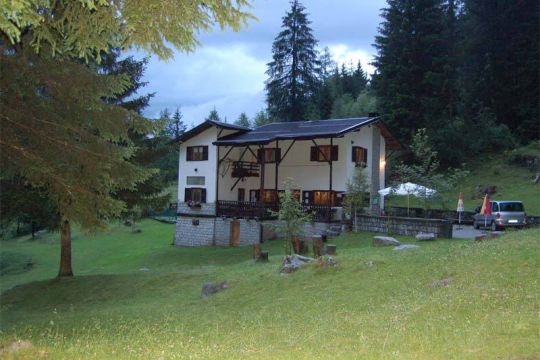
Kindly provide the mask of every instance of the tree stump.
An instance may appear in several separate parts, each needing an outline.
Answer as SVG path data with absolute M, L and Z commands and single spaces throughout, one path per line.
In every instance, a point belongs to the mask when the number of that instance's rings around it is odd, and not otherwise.
M 337 248 L 335 244 L 327 244 L 326 247 L 326 254 L 329 255 L 335 255 L 336 253 L 336 248 Z
M 298 254 L 307 254 L 308 252 L 308 245 L 305 238 L 300 236 L 294 236 L 292 240 L 293 253 Z
M 253 259 L 258 260 L 260 258 L 262 250 L 261 249 L 261 245 L 259 244 L 254 244 L 253 247 Z
M 313 239 L 313 253 L 315 258 L 317 258 L 323 255 L 323 248 L 324 244 L 323 241 L 322 236 L 318 235 L 314 235 L 312 239 Z
M 258 257 L 257 261 L 262 262 L 268 262 L 269 260 L 269 252 L 265 251 L 263 252 L 261 252 L 259 257 Z

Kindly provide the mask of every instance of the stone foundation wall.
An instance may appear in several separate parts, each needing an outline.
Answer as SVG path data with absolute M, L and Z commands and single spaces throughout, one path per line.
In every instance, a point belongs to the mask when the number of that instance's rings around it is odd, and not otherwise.
M 366 231 L 410 236 L 414 236 L 421 232 L 433 233 L 439 238 L 452 238 L 452 221 L 448 220 L 399 217 L 384 217 L 368 215 L 358 215 L 356 223 L 355 231 Z
M 192 247 L 199 246 L 210 246 L 214 245 L 221 246 L 229 246 L 230 242 L 231 225 L 232 219 L 226 218 L 187 216 L 179 216 L 176 222 L 175 239 L 175 245 L 180 246 L 188 246 Z M 259 243 L 261 227 L 259 222 L 254 220 L 238 219 L 240 226 L 240 246 Z
M 213 245 L 214 237 L 214 232 L 215 218 L 191 217 L 179 216 L 176 223 L 175 238 L 175 245 L 180 246 L 209 246 Z
M 260 223 L 254 220 L 240 219 L 236 219 L 240 224 L 240 246 L 257 244 L 260 240 L 260 234 L 261 228 Z M 215 245 L 220 246 L 229 246 L 230 242 L 231 223 L 234 219 L 226 218 L 215 218 L 215 228 L 214 233 L 215 241 Z

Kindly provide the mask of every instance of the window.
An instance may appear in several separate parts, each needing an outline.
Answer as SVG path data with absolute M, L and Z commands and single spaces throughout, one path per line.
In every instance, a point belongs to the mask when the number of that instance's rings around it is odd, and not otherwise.
M 204 161 L 208 160 L 208 146 L 190 146 L 192 147 L 187 147 L 186 160 L 187 161 Z
M 356 163 L 357 166 L 365 167 L 367 166 L 368 158 L 367 153 L 369 152 L 365 148 L 357 146 L 353 146 L 352 149 L 352 161 Z
M 238 190 L 237 201 L 241 202 L 245 201 L 245 189 L 243 188 L 238 188 Z
M 192 185 L 190 186 L 197 185 L 205 185 L 205 177 L 203 176 L 187 176 L 186 183 L 188 185 Z
M 264 203 L 271 203 L 269 204 L 278 203 L 279 201 L 279 194 L 283 193 L 285 191 L 283 190 L 278 190 L 276 193 L 276 189 L 266 189 L 263 193 L 263 199 Z M 259 200 L 259 190 L 250 190 L 250 201 L 253 202 L 258 202 Z M 296 199 L 300 200 L 300 196 L 301 192 L 300 190 L 292 190 L 293 194 L 293 195 Z
M 197 204 L 206 203 L 206 189 L 202 188 L 186 188 L 185 191 L 185 197 L 184 201 L 188 203 L 193 203 Z
M 258 149 L 257 154 L 257 159 L 258 163 L 275 163 L 280 161 L 281 155 L 281 149 L 277 148 L 267 148 L 263 149 Z
M 499 210 L 499 205 L 497 203 L 493 202 L 491 203 L 492 207 L 492 212 L 498 212 Z
M 328 145 L 321 145 L 319 146 L 312 146 L 311 149 L 310 160 L 319 162 L 336 161 L 338 160 L 338 146 L 336 145 L 332 146 Z
M 344 196 L 343 192 L 329 191 L 303 191 L 303 196 L 302 201 L 304 204 L 317 205 L 330 205 L 330 196 L 332 196 L 332 206 L 342 206 Z
M 522 203 L 520 202 L 504 202 L 500 203 L 500 211 L 503 212 L 524 212 L 524 208 Z

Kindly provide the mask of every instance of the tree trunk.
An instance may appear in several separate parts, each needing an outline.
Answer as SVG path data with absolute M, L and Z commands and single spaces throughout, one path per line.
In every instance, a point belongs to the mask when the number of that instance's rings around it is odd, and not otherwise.
M 64 219 L 61 223 L 60 227 L 61 235 L 61 246 L 60 263 L 60 267 L 58 277 L 69 277 L 73 276 L 71 256 L 71 229 L 69 221 Z
M 32 221 L 31 224 L 31 236 L 33 240 L 35 237 L 36 227 L 37 225 L 35 221 Z

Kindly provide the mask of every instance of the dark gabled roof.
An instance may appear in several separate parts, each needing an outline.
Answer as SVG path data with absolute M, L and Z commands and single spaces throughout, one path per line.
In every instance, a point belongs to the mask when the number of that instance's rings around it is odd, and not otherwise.
M 288 140 L 292 139 L 301 140 L 305 140 L 321 138 L 340 137 L 347 133 L 355 130 L 361 127 L 380 121 L 380 116 L 368 117 L 341 119 L 289 122 L 279 122 L 267 124 L 248 132 L 233 134 L 219 138 L 214 144 L 217 145 L 230 145 L 235 146 L 255 144 L 267 144 L 276 140 Z M 383 136 L 393 138 L 384 126 Z M 394 138 L 393 143 L 398 145 Z
M 211 120 L 205 120 L 204 122 L 198 125 L 186 132 L 176 139 L 175 138 L 174 142 L 184 142 L 197 135 L 201 133 L 211 127 L 214 126 L 221 129 L 236 130 L 242 133 L 250 131 L 250 129 L 242 126 Z

